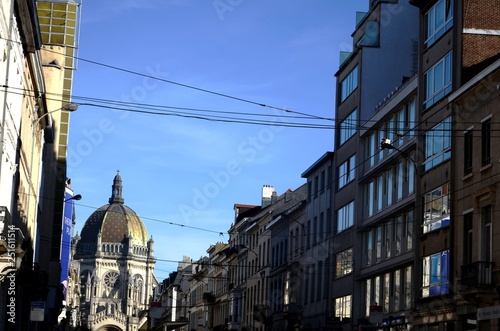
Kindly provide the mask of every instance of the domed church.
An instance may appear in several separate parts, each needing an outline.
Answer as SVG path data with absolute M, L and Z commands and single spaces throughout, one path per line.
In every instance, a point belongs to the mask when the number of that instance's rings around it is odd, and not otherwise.
M 147 326 L 147 311 L 152 288 L 157 285 L 157 281 L 153 273 L 155 264 L 153 238 L 149 239 L 146 228 L 142 220 L 132 209 L 125 205 L 122 195 L 123 184 L 119 171 L 113 181 L 112 192 L 109 202 L 92 213 L 84 225 L 77 243 L 74 259 L 80 262 L 80 292 L 81 296 L 80 309 L 81 323 L 91 330 L 99 331 L 110 330 L 138 330 Z

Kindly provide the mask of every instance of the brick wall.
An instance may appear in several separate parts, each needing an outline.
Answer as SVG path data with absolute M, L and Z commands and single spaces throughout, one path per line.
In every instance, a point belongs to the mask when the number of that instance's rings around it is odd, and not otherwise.
M 467 68 L 477 64 L 500 53 L 500 35 L 497 36 L 491 35 L 463 34 L 463 54 L 462 63 L 464 68 Z
M 464 28 L 485 29 L 500 30 L 500 20 L 498 16 L 500 8 L 500 0 L 463 0 L 463 24 Z

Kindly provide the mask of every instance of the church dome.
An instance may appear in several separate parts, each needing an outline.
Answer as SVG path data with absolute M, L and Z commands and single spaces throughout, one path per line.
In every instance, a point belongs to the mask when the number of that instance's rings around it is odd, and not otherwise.
M 109 200 L 109 204 L 104 205 L 91 214 L 83 226 L 78 244 L 81 248 L 86 247 L 85 252 L 79 252 L 85 255 L 96 252 L 87 251 L 87 249 L 97 247 L 98 237 L 100 233 L 100 243 L 123 243 L 126 239 L 130 245 L 138 245 L 146 247 L 148 240 L 148 236 L 146 228 L 140 217 L 130 208 L 124 204 L 124 200 L 122 196 L 122 182 L 121 177 L 118 172 L 113 181 L 112 190 L 112 194 Z

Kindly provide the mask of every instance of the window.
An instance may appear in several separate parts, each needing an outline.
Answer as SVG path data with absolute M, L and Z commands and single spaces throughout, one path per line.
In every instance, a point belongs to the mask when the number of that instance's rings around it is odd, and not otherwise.
M 336 277 L 341 277 L 349 274 L 352 273 L 352 267 L 353 261 L 352 252 L 352 248 L 347 249 L 341 252 L 336 255 Z
M 376 228 L 375 233 L 375 243 L 376 261 L 377 263 L 381 261 L 382 255 L 382 226 L 380 226 Z
M 380 285 L 381 280 L 380 276 L 376 276 L 374 279 L 374 292 L 373 301 L 375 305 L 380 305 L 381 303 L 381 283 Z
M 426 30 L 426 38 L 425 45 L 428 47 L 444 34 L 447 30 L 451 28 L 453 24 L 453 0 L 440 0 L 425 14 Z
M 406 251 L 411 251 L 413 248 L 413 240 L 414 212 L 413 210 L 410 210 L 405 214 L 406 218 L 406 225 L 405 230 L 406 230 L 405 234 L 406 242 L 405 240 L 406 246 Z
M 423 232 L 425 233 L 450 225 L 450 205 L 449 184 L 445 184 L 432 191 L 425 194 L 423 200 L 424 207 L 424 211 Z
M 368 217 L 372 216 L 374 214 L 375 202 L 375 181 L 373 180 L 368 183 L 366 197 L 367 195 L 367 213 Z
M 451 91 L 452 87 L 452 51 L 446 55 L 438 62 L 432 67 L 424 74 L 425 91 L 425 95 L 424 108 L 427 109 L 428 108 L 442 98 Z
M 392 205 L 393 201 L 394 182 L 393 177 L 394 179 L 394 168 L 390 168 L 387 172 L 387 204 L 388 206 Z
M 385 257 L 386 259 L 391 258 L 392 248 L 392 241 L 393 237 L 392 228 L 392 219 L 385 224 Z
M 422 297 L 426 297 L 447 294 L 449 290 L 449 249 L 423 258 L 422 263 L 423 268 L 422 270 L 423 274 L 422 281 Z
M 492 262 L 492 214 L 491 216 L 492 210 L 492 205 L 488 205 L 481 208 L 481 261 Z
M 371 279 L 367 279 L 365 283 L 365 316 L 370 316 L 371 311 L 370 307 L 372 306 L 371 303 Z
M 312 246 L 315 246 L 317 244 L 318 232 L 318 221 L 317 216 L 314 216 L 313 221 L 312 239 Z
M 340 122 L 339 139 L 339 145 L 343 144 L 348 140 L 356 133 L 357 127 L 357 109 L 356 109 L 348 115 L 344 120 Z
M 425 135 L 425 156 L 424 167 L 426 171 L 439 164 L 447 160 L 451 157 L 451 117 L 449 117 L 424 134 Z
M 415 185 L 415 179 L 416 165 L 414 159 L 415 159 L 414 154 L 411 154 L 406 163 L 407 174 L 408 190 L 408 195 L 412 194 L 414 193 Z
M 327 188 L 330 189 L 332 182 L 332 165 L 328 165 L 327 170 Z
M 377 197 L 376 195 L 377 202 L 377 212 L 378 212 L 382 211 L 384 204 L 384 190 L 385 178 L 384 174 L 382 174 L 378 177 L 377 178 Z
M 370 168 L 374 166 L 378 161 L 379 151 L 379 147 L 377 141 L 377 133 L 375 130 L 368 138 L 367 158 L 369 161 L 369 166 Z
M 357 88 L 358 84 L 358 67 L 356 66 L 342 81 L 340 84 L 341 86 L 341 98 L 340 102 L 342 102 Z
M 412 137 L 415 135 L 415 131 L 416 127 L 418 124 L 416 116 L 416 99 L 412 98 L 409 103 L 408 106 L 408 119 L 407 117 L 408 122 L 409 136 Z
M 464 235 L 463 256 L 463 263 L 464 265 L 471 264 L 472 262 L 473 239 L 473 217 L 472 211 L 468 213 L 463 215 L 464 223 L 464 229 L 463 233 Z
M 405 269 L 406 273 L 404 280 L 405 286 L 405 308 L 409 310 L 412 306 L 412 266 L 409 266 Z
M 355 155 L 352 155 L 352 156 L 340 165 L 337 172 L 338 174 L 338 189 L 342 188 L 343 187 L 347 184 L 354 180 L 355 177 L 356 159 Z
M 397 201 L 400 201 L 403 197 L 404 177 L 404 166 L 402 161 L 399 161 L 396 167 L 396 191 L 397 195 L 396 197 Z
M 490 165 L 491 161 L 491 118 L 487 118 L 489 119 L 483 121 L 482 123 L 481 152 L 482 166 Z
M 365 232 L 363 239 L 365 244 L 364 247 L 365 258 L 364 262 L 366 266 L 381 262 L 382 260 L 391 258 L 413 249 L 413 209 L 411 209 L 401 214 L 400 214 L 375 228 L 373 228 Z
M 392 141 L 393 146 L 398 147 L 403 145 L 415 136 L 415 129 L 418 124 L 417 119 L 416 102 L 416 98 L 412 97 L 408 103 L 401 106 L 394 114 L 378 127 L 373 129 L 373 130 L 365 139 L 365 152 L 368 168 L 370 168 L 394 152 L 394 149 L 380 149 L 380 143 L 384 137 Z
M 321 185 L 320 192 L 322 195 L 325 191 L 325 189 L 326 177 L 325 171 L 324 169 L 321 173 L 321 180 L 320 187 Z
M 403 268 L 394 270 L 393 272 L 380 275 L 365 280 L 364 287 L 364 301 L 365 315 L 370 317 L 370 306 L 383 306 L 384 313 L 398 312 L 410 308 L 412 293 L 412 266 L 408 266 Z
M 307 242 L 306 247 L 308 250 L 311 246 L 311 220 L 309 220 L 307 221 L 306 234 Z
M 464 175 L 472 174 L 473 147 L 472 145 L 473 141 L 473 133 L 472 128 L 464 133 Z
M 401 279 L 401 270 L 397 269 L 399 270 L 394 271 L 393 278 L 394 276 L 393 287 L 394 298 L 393 303 L 393 311 L 397 311 L 401 310 L 401 301 L 402 296 Z
M 337 317 L 341 319 L 350 318 L 351 316 L 351 295 L 346 296 L 340 297 L 335 299 L 335 317 Z
M 373 233 L 372 231 L 368 231 L 365 236 L 366 248 L 367 255 L 366 256 L 367 260 L 366 261 L 366 265 L 368 266 L 372 265 L 373 261 Z
M 403 241 L 403 233 L 405 225 L 403 221 L 403 215 L 399 215 L 396 219 L 395 224 L 395 254 L 396 256 L 401 254 L 402 253 L 403 245 L 402 247 Z
M 319 223 L 318 228 L 319 226 L 318 233 L 318 242 L 320 242 L 323 240 L 323 236 L 326 236 L 326 232 L 324 230 L 324 212 L 321 212 L 320 214 Z
M 354 201 L 353 201 L 338 210 L 337 211 L 337 233 L 339 233 L 343 231 L 352 226 L 353 226 L 354 222 Z
M 390 273 L 388 273 L 384 275 L 384 285 L 383 290 L 384 302 L 383 300 L 384 306 L 384 311 L 388 312 L 389 310 L 390 312 L 390 288 L 391 282 L 390 277 Z
M 319 186 L 319 179 L 317 175 L 316 175 L 314 179 L 314 197 L 315 199 L 318 198 Z

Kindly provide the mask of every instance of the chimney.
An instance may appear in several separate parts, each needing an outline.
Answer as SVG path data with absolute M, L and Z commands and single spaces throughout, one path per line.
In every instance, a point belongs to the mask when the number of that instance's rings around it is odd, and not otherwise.
M 264 208 L 272 204 L 273 203 L 273 193 L 276 198 L 276 194 L 276 193 L 273 186 L 269 185 L 264 185 L 262 189 L 262 196 L 261 207 Z M 274 198 L 275 201 L 277 199 L 275 198 Z

